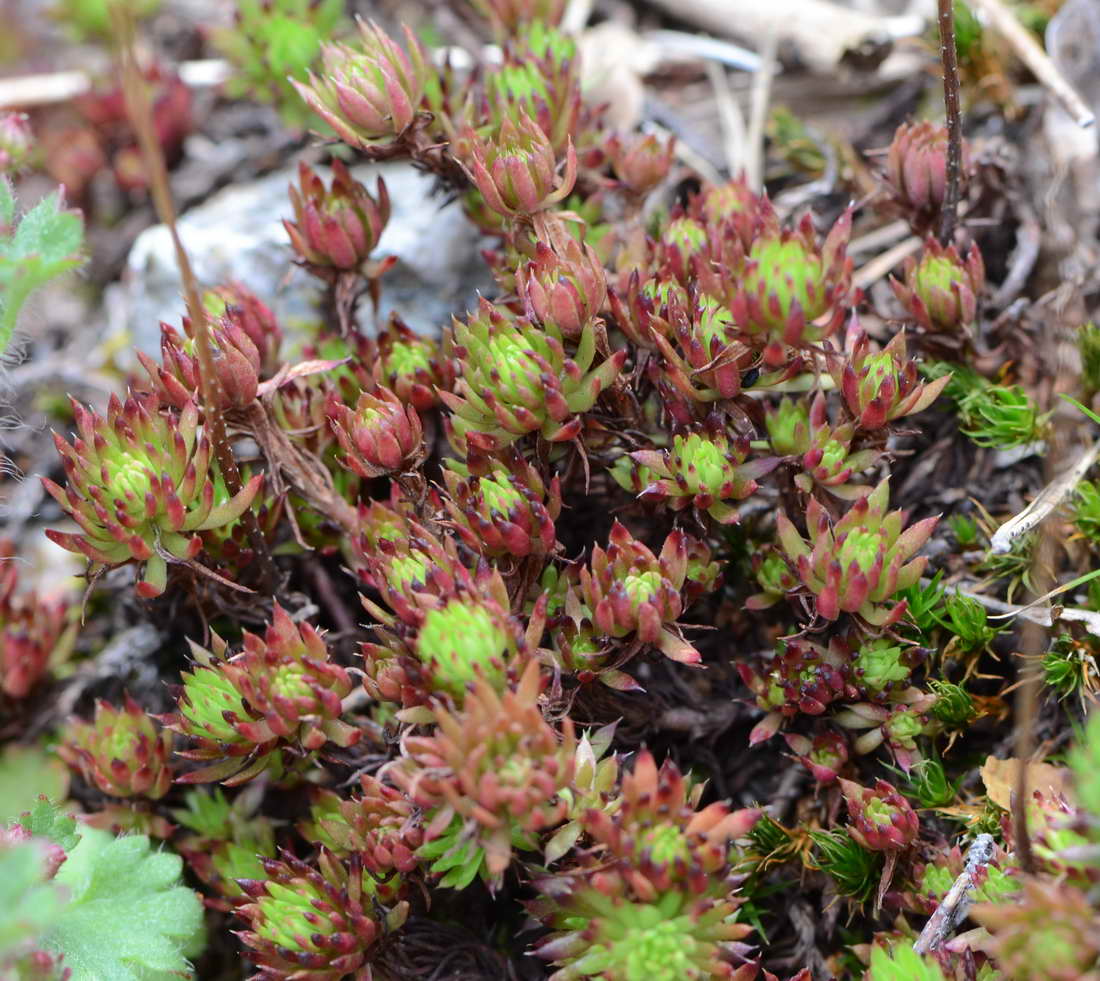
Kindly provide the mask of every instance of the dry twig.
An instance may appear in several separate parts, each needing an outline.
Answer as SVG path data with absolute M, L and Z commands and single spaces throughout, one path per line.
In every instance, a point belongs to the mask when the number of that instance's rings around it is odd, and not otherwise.
M 973 889 L 977 888 L 976 875 L 979 870 L 985 868 L 992 858 L 994 850 L 994 838 L 988 834 L 980 834 L 975 839 L 968 852 L 964 870 L 958 877 L 933 914 L 926 923 L 913 947 L 915 952 L 922 955 L 936 950 L 951 935 L 967 914 L 971 905 Z

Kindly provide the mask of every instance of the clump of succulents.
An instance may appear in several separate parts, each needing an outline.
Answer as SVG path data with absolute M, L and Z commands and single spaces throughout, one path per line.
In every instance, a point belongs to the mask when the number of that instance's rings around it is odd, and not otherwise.
M 686 583 L 688 536 L 679 531 L 672 532 L 666 539 L 659 556 L 631 535 L 624 525 L 616 522 L 611 531 L 607 550 L 597 546 L 593 549 L 590 565 L 580 570 L 580 592 L 596 627 L 606 635 L 615 638 L 633 637 L 640 643 L 653 645 L 668 657 L 684 663 L 698 663 L 701 655 L 673 628 L 684 607 L 682 592 Z
M 567 812 L 563 792 L 573 778 L 575 741 L 571 722 L 566 719 L 561 735 L 543 719 L 539 705 L 540 673 L 537 662 L 531 661 L 515 687 L 499 693 L 483 679 L 465 697 L 461 712 L 436 709 L 434 735 L 406 737 L 402 761 L 388 771 L 391 777 L 425 813 L 424 845 L 420 853 L 432 860 L 431 867 L 447 885 L 462 888 L 480 874 L 497 887 L 512 860 L 513 849 L 533 850 L 540 834 L 561 823 Z
M 736 880 L 731 877 L 730 848 L 735 840 L 746 835 L 760 815 L 757 811 L 731 811 L 721 802 L 696 810 L 701 785 L 691 786 L 670 761 L 658 768 L 651 754 L 643 750 L 632 773 L 622 778 L 622 802 L 614 812 L 590 810 L 583 823 L 594 844 L 576 868 L 537 882 L 541 897 L 530 907 L 535 916 L 555 931 L 536 946 L 537 955 L 558 965 L 559 978 L 613 977 L 639 978 L 646 974 L 658 977 L 748 978 L 756 967 L 737 966 L 750 926 L 737 922 Z
M 944 394 L 963 432 L 982 446 L 1018 445 L 1046 432 L 1033 398 L 966 365 L 986 277 L 979 247 L 929 242 L 892 287 L 912 327 L 909 336 L 881 309 L 862 322 L 848 239 L 868 209 L 904 216 L 921 236 L 932 232 L 947 194 L 947 134 L 928 123 L 901 127 L 886 157 L 885 191 L 847 209 L 789 219 L 744 177 L 694 189 L 663 136 L 618 131 L 608 108 L 582 96 L 581 44 L 563 29 L 561 0 L 473 0 L 498 46 L 471 68 L 361 22 L 356 44 L 332 41 L 335 7 L 264 0 L 239 16 L 258 30 L 232 49 L 247 78 L 277 99 L 293 90 L 357 158 L 402 158 L 430 174 L 477 228 L 496 287 L 437 336 L 411 331 L 382 290 L 391 260 L 376 256 L 391 213 L 384 181 L 368 190 L 339 159 L 324 179 L 303 163 L 284 215 L 294 260 L 325 289 L 317 320 L 295 351 L 263 298 L 231 281 L 200 295 L 205 316 L 162 328 L 161 354 L 101 416 L 75 405 L 76 438 L 56 441 L 69 486 L 45 485 L 77 530 L 50 533 L 101 571 L 142 563 L 141 606 L 155 621 L 193 624 L 192 660 L 179 674 L 171 713 L 151 717 L 131 699 L 61 731 L 57 753 L 115 805 L 82 792 L 89 826 L 148 827 L 185 858 L 211 907 L 237 919 L 245 954 L 268 981 L 404 976 L 499 967 L 527 942 L 553 979 L 774 978 L 747 939 L 770 925 L 775 886 L 805 868 L 805 889 L 890 909 L 892 929 L 827 960 L 836 974 L 983 978 L 995 968 L 1027 978 L 1048 935 L 1053 977 L 1095 974 L 1096 793 L 1085 778 L 1095 745 L 1071 753 L 1075 791 L 1044 787 L 1029 801 L 1037 877 L 978 870 L 982 950 L 958 936 L 937 960 L 910 956 L 912 917 L 931 915 L 963 867 L 951 823 L 1022 845 L 990 764 L 985 799 L 958 800 L 969 749 L 989 733 L 972 722 L 1004 716 L 1004 693 L 984 667 L 1003 628 L 973 599 L 946 593 L 978 550 L 978 528 L 956 520 L 935 578 L 921 582 L 937 518 L 890 509 L 890 492 L 922 509 L 914 476 L 944 465 L 950 420 L 930 436 L 915 417 Z M 0 736 L 37 734 L 46 672 L 62 685 L 72 638 L 66 606 L 15 593 L 13 575 L 0 576 L 0 688 L 13 711 Z M 1092 695 L 1098 675 L 1084 617 L 1041 661 L 1057 694 Z M 732 769 L 682 750 L 737 730 L 761 757 Z M 1096 489 L 1080 484 L 1076 549 L 1092 547 Z M 14 226 L 14 199 L 0 180 L 0 248 Z M 740 811 L 722 800 L 727 790 L 776 795 Z M 713 769 L 713 791 L 685 769 L 689 761 Z M 479 964 L 442 966 L 441 945 Z M 103 633 L 91 630 L 77 650 L 97 654 Z M 524 905 L 541 933 L 515 931 Z M 375 318 L 354 316 L 363 294 L 375 301 Z M 461 932 L 478 920 L 494 924 L 488 938 Z M 1022 576 L 1022 552 L 996 566 Z M 167 635 L 155 663 L 173 671 Z M 646 741 L 684 763 L 658 763 Z M 8 969 L 0 911 L 0 976 Z
M 295 624 L 285 610 L 276 605 L 271 623 L 263 636 L 245 632 L 243 650 L 228 658 L 226 642 L 214 635 L 212 652 L 191 644 L 195 663 L 191 672 L 184 674 L 176 712 L 168 720 L 169 727 L 194 741 L 180 756 L 207 764 L 182 776 L 181 782 L 225 781 L 228 785 L 242 783 L 268 768 L 277 774 L 283 771 L 284 751 L 299 755 L 321 749 L 328 742 L 345 747 L 356 744 L 363 732 L 341 721 L 342 699 L 349 694 L 353 686 L 348 671 L 333 662 L 321 635 L 307 623 Z

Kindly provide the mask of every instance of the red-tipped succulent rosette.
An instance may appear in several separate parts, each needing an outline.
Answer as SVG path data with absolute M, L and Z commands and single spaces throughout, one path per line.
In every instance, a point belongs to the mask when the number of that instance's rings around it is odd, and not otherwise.
M 580 570 L 580 590 L 595 626 L 607 636 L 615 638 L 632 637 L 641 643 L 655 646 L 671 659 L 690 664 L 699 664 L 700 654 L 672 628 L 683 609 L 682 591 L 686 580 L 688 560 L 688 535 L 678 530 L 669 534 L 658 557 L 616 520 L 611 531 L 608 548 L 594 547 L 589 565 Z
M 918 582 L 928 559 L 914 556 L 931 535 L 939 518 L 930 516 L 905 530 L 902 510 L 889 511 L 889 480 L 883 480 L 871 493 L 858 499 L 835 524 L 821 504 L 811 497 L 805 514 L 810 541 L 804 540 L 783 511 L 776 517 L 780 544 L 806 589 L 813 595 L 817 614 L 827 620 L 837 620 L 842 613 L 856 614 L 871 625 L 882 627 L 897 623 L 907 610 L 905 600 L 893 601 L 897 593 Z
M 155 800 L 165 795 L 173 782 L 169 762 L 172 746 L 172 734 L 162 728 L 127 694 L 122 708 L 118 709 L 101 700 L 96 702 L 94 721 L 73 720 L 68 725 L 58 751 L 62 758 L 102 792 L 115 797 L 140 796 Z
M 389 219 L 390 203 L 384 181 L 379 177 L 375 196 L 371 194 L 364 185 L 353 179 L 346 166 L 339 159 L 332 162 L 332 180 L 330 188 L 305 162 L 299 162 L 299 187 L 290 186 L 290 196 L 295 220 L 283 222 L 297 256 L 319 276 L 362 270 L 376 246 Z
M 880 351 L 874 351 L 869 337 L 860 330 L 850 356 L 830 358 L 830 371 L 850 413 L 859 427 L 868 430 L 880 429 L 889 422 L 924 410 L 932 404 L 950 380 L 949 375 L 926 383 L 922 381 L 916 362 L 909 356 L 904 332 L 897 333 Z
M 319 75 L 309 74 L 308 84 L 291 81 L 309 107 L 326 121 L 346 144 L 366 152 L 384 153 L 404 138 L 417 118 L 428 82 L 433 71 L 420 44 L 408 28 L 404 28 L 407 51 L 391 39 L 375 23 L 359 21 L 360 47 L 354 48 L 341 44 L 322 45 L 322 70 Z
M 157 394 L 131 394 L 123 401 L 112 395 L 105 418 L 73 402 L 78 433 L 71 444 L 55 433 L 54 442 L 64 465 L 68 482 L 65 490 L 46 477 L 42 485 L 80 527 L 80 534 L 49 530 L 45 534 L 60 547 L 86 556 L 95 568 L 110 568 L 135 561 L 144 563 L 144 575 L 137 592 L 146 597 L 159 596 L 165 588 L 168 563 L 194 561 L 202 547 L 197 532 L 223 527 L 238 519 L 254 500 L 263 478 L 256 474 L 238 494 L 217 504 L 209 438 L 199 431 L 199 410 L 193 401 L 185 404 L 178 414 L 162 407 Z

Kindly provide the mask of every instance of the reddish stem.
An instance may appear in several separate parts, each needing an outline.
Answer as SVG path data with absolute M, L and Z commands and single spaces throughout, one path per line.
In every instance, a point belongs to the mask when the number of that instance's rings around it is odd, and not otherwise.
M 955 232 L 960 191 L 962 144 L 959 71 L 955 33 L 953 0 L 938 0 L 938 17 L 943 73 L 944 97 L 948 135 L 948 148 L 945 195 L 942 207 L 939 234 L 940 243 L 945 246 L 951 244 Z

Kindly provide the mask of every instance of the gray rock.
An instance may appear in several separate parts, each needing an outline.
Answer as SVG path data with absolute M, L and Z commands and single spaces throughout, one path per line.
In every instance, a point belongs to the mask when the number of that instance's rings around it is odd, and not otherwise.
M 357 166 L 352 173 L 373 191 L 378 174 L 385 178 L 393 211 L 374 257 L 394 255 L 398 262 L 382 277 L 382 315 L 395 309 L 412 328 L 427 335 L 437 335 L 453 314 L 474 305 L 477 290 L 490 290 L 492 281 L 479 254 L 480 233 L 464 218 L 457 203 L 442 207 L 439 198 L 429 196 L 433 179 L 402 163 Z M 235 277 L 271 305 L 293 341 L 296 327 L 315 322 L 319 282 L 294 265 L 282 219 L 292 216 L 286 188 L 296 181 L 296 168 L 288 168 L 259 180 L 229 187 L 182 215 L 179 222 L 179 231 L 201 284 L 208 287 Z M 141 234 L 130 251 L 122 287 L 110 303 L 114 325 L 127 328 L 137 348 L 154 355 L 159 352 L 160 320 L 177 326 L 184 311 L 173 247 L 166 226 L 158 225 Z M 370 316 L 370 302 L 365 300 L 360 310 L 365 322 Z

